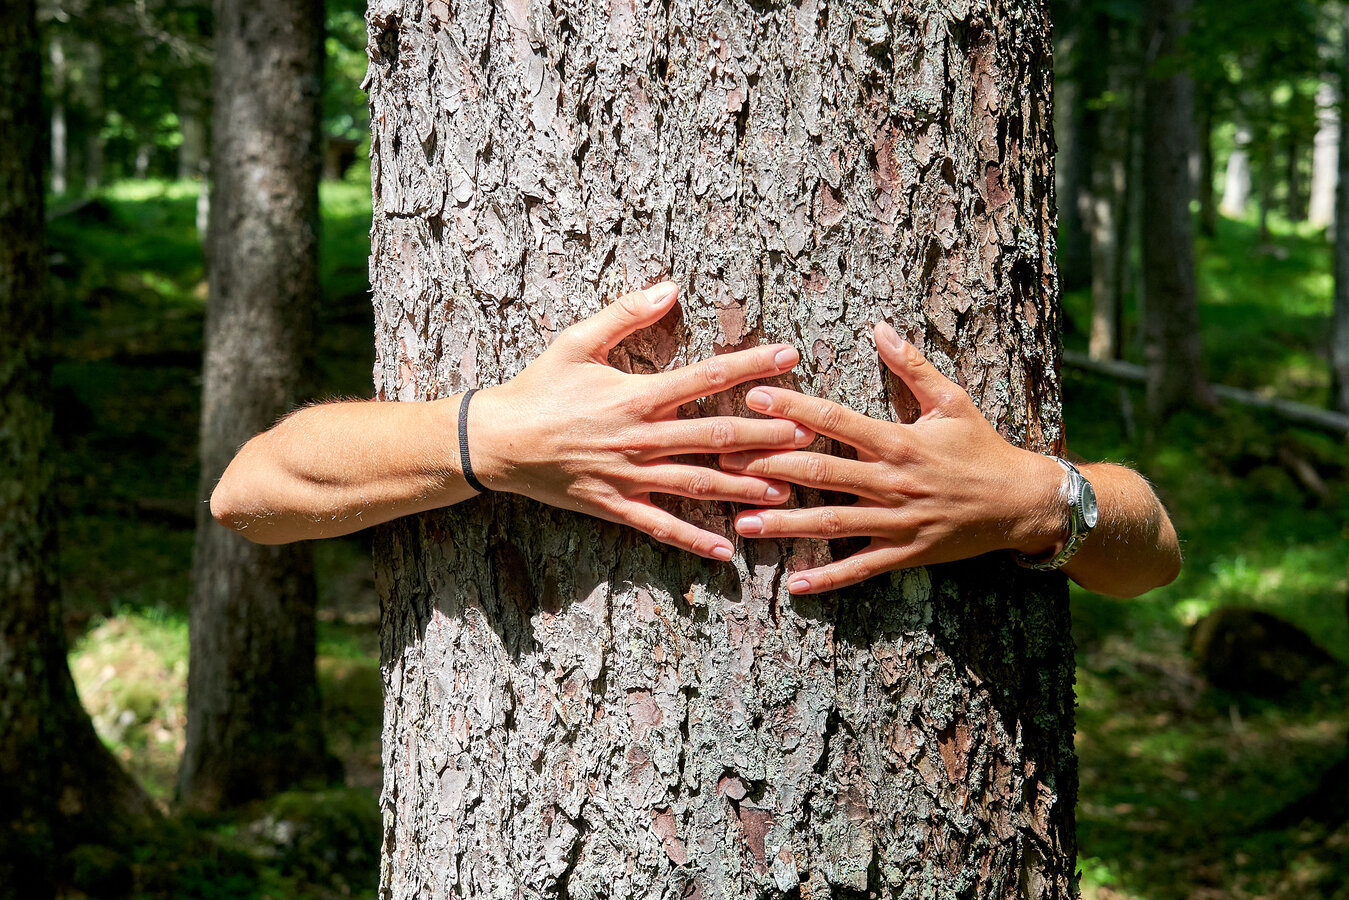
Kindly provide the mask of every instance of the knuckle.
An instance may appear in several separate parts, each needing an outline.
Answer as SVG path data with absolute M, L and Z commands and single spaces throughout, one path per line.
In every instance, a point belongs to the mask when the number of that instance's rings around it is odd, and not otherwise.
M 817 455 L 811 455 L 806 458 L 803 466 L 805 478 L 812 483 L 828 482 L 831 472 L 831 467 L 824 456 Z
M 698 473 L 691 476 L 688 481 L 688 491 L 691 496 L 704 496 L 711 493 L 713 484 L 711 475 L 708 473 Z
M 704 384 L 709 388 L 722 388 L 729 382 L 730 376 L 729 370 L 725 363 L 716 359 L 706 361 L 703 365 L 702 376 Z
M 710 429 L 709 440 L 712 447 L 719 449 L 725 449 L 734 446 L 736 436 L 734 428 L 729 422 L 714 422 Z
M 843 522 L 838 513 L 833 510 L 826 509 L 820 512 L 818 518 L 818 525 L 820 533 L 829 536 L 835 536 L 839 534 L 843 531 Z
M 832 432 L 836 432 L 842 424 L 843 415 L 841 409 L 836 405 L 830 404 L 823 407 L 819 417 L 823 430 Z
M 672 543 L 673 533 L 673 529 L 667 524 L 663 522 L 659 522 L 652 525 L 648 530 L 648 534 L 657 541 L 663 543 Z

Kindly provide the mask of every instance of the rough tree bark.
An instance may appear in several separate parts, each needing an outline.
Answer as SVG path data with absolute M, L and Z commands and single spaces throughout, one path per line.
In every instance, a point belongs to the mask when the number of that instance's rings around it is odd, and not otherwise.
M 1044 450 L 1060 442 L 1048 29 L 1042 4 L 938 0 L 909 4 L 704 0 L 571 2 L 378 0 L 369 8 L 374 218 L 371 268 L 377 329 L 376 389 L 381 400 L 420 401 L 511 377 L 561 330 L 620 291 L 668 274 L 683 286 L 681 321 L 618 346 L 614 364 L 642 372 L 765 341 L 786 340 L 803 350 L 798 387 L 888 417 L 895 385 L 882 376 L 868 333 L 877 318 L 895 323 L 963 384 L 1010 439 Z M 681 898 L 922 896 L 1069 897 L 1074 873 L 1073 661 L 1063 580 L 1025 572 L 1001 556 L 898 575 L 824 597 L 791 598 L 781 575 L 840 549 L 816 542 L 743 542 L 733 563 L 710 565 L 626 530 L 506 496 L 488 496 L 380 528 L 376 544 L 385 688 L 382 897 Z M 676 512 L 727 532 L 729 508 L 672 503 Z M 701 404 L 702 413 L 743 410 L 739 394 Z
M 1144 304 L 1145 353 L 1149 374 L 1147 393 L 1149 413 L 1155 424 L 1185 406 L 1210 406 L 1215 402 L 1204 374 L 1200 336 L 1189 203 L 1192 196 L 1188 159 L 1193 137 L 1194 106 L 1193 83 L 1188 73 L 1177 69 L 1174 54 L 1189 11 L 1189 0 L 1148 0 L 1144 45 L 1148 50 L 1144 96 L 1141 252 Z
M 43 164 L 42 102 L 39 39 L 33 0 L 9 3 L 0 21 L 0 161 L 0 461 L 0 680 L 0 779 L 4 799 L 0 806 L 0 898 L 52 896 L 56 884 L 67 879 L 61 858 L 76 845 L 127 839 L 153 812 L 153 806 L 100 742 L 79 700 L 69 672 L 57 577 L 48 347 L 52 322 L 49 297 L 43 289 L 45 270 Z
M 313 324 L 318 288 L 318 195 L 323 6 L 320 0 L 273 0 L 263 3 L 217 0 L 215 7 L 215 59 L 212 176 L 208 261 L 210 288 L 204 364 L 200 498 L 194 555 L 186 745 L 179 775 L 179 799 L 190 808 L 212 810 L 245 802 L 323 775 L 327 766 L 320 721 L 315 662 L 315 595 L 312 556 L 307 545 L 259 546 L 213 522 L 205 500 L 239 445 L 272 424 L 302 398 L 312 354 Z

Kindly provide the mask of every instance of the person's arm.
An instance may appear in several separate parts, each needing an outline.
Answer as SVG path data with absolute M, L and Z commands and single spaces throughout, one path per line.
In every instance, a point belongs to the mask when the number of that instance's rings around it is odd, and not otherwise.
M 667 457 L 751 449 L 804 447 L 815 436 L 788 420 L 732 417 L 677 419 L 679 406 L 748 381 L 778 375 L 797 364 L 797 351 L 780 343 L 718 356 L 667 373 L 632 376 L 608 365 L 607 353 L 625 337 L 656 322 L 672 308 L 677 289 L 669 282 L 623 296 L 598 314 L 563 331 L 540 357 L 510 382 L 480 391 L 470 401 L 468 424 L 470 463 L 483 485 L 635 527 L 668 544 L 714 559 L 729 559 L 733 550 L 728 539 L 683 521 L 650 502 L 653 493 L 760 504 L 779 504 L 790 495 L 787 486 L 769 479 L 676 462 Z M 476 494 L 461 472 L 457 429 L 461 395 L 425 403 L 335 402 L 302 409 L 244 444 L 211 494 L 211 512 L 218 521 L 259 543 L 278 543 L 345 534 L 398 517 L 454 504 Z
M 726 470 L 857 495 L 853 506 L 744 511 L 737 517 L 736 530 L 746 537 L 872 537 L 870 545 L 848 558 L 790 576 L 791 593 L 814 593 L 849 585 L 889 570 L 963 559 L 998 550 L 1020 551 L 1033 558 L 1046 558 L 1063 547 L 1068 537 L 1063 496 L 1064 470 L 1054 459 L 1012 446 L 984 418 L 966 392 L 935 369 L 918 350 L 883 323 L 874 332 L 882 359 L 908 386 L 921 406 L 921 418 L 909 425 L 875 420 L 835 403 L 778 388 L 756 387 L 745 398 L 750 409 L 799 423 L 858 449 L 858 461 L 807 452 L 737 452 L 721 457 Z M 1106 463 L 1079 466 L 1098 494 L 1100 516 L 1093 532 L 1061 570 L 1087 589 L 1116 596 L 1134 596 L 1175 579 L 1181 563 L 1177 537 L 1167 513 L 1147 482 L 1131 469 Z

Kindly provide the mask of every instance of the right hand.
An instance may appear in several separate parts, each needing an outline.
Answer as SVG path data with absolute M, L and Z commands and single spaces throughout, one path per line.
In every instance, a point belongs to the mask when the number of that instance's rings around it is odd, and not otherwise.
M 679 406 L 752 380 L 780 375 L 800 361 L 796 350 L 780 343 L 717 356 L 663 374 L 629 375 L 608 364 L 608 353 L 627 336 L 658 321 L 673 307 L 678 286 L 665 282 L 621 297 L 599 313 L 562 331 L 542 355 L 506 384 L 482 390 L 471 402 L 469 416 L 470 451 L 475 473 L 488 488 L 524 495 L 548 504 L 635 527 L 658 540 L 708 558 L 728 561 L 734 552 L 729 539 L 687 523 L 652 503 L 649 495 L 658 493 L 763 506 L 783 503 L 791 491 L 780 481 L 676 462 L 668 458 L 686 454 L 719 454 L 739 451 L 800 449 L 815 437 L 809 430 L 787 420 L 733 417 L 677 418 Z

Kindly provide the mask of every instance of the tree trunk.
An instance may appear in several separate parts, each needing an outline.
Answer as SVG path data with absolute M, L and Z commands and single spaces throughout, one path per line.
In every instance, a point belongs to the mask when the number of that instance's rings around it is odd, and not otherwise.
M 1213 99 L 1210 92 L 1206 91 L 1202 99 L 1200 116 L 1198 126 L 1199 155 L 1198 196 L 1200 207 L 1199 224 L 1201 233 L 1208 237 L 1216 236 L 1217 216 L 1217 207 L 1214 184 L 1213 119 Z
M 203 104 L 200 98 L 191 93 L 191 87 L 187 86 L 179 95 L 178 109 L 181 135 L 182 139 L 178 149 L 177 177 L 184 180 L 202 177 L 207 154 L 206 126 L 203 120 Z
M 682 320 L 616 347 L 614 364 L 642 372 L 765 341 L 787 340 L 804 350 L 795 385 L 887 417 L 889 390 L 867 333 L 878 318 L 895 323 L 963 384 L 1010 439 L 1045 451 L 1060 442 L 1048 28 L 1042 4 L 935 2 L 913 7 L 742 4 L 726 0 L 529 4 L 378 0 L 369 9 L 375 210 L 371 267 L 377 325 L 376 387 L 382 400 L 419 401 L 510 378 L 564 328 L 622 290 L 668 275 L 682 285 Z M 835 595 L 790 597 L 781 576 L 835 549 L 811 541 L 742 541 L 732 564 L 708 564 L 610 524 L 494 494 L 380 528 L 376 544 L 385 689 L 382 898 L 682 898 L 921 896 L 1070 897 L 1074 878 L 1073 660 L 1063 579 L 1020 570 L 1004 555 L 893 575 Z M 727 507 L 678 502 L 674 511 L 730 534 Z M 703 413 L 744 411 L 739 392 L 700 404 Z
M 1276 177 L 1274 146 L 1271 138 L 1266 131 L 1257 141 L 1254 168 L 1256 173 L 1258 218 L 1257 235 L 1259 245 L 1266 249 L 1272 242 L 1269 224 L 1269 215 L 1273 208 Z
M 1301 159 L 1303 146 L 1300 139 L 1299 128 L 1296 124 L 1290 123 L 1285 145 L 1285 171 L 1286 193 L 1285 211 L 1290 224 L 1306 220 L 1306 201 L 1304 196 Z
M 1191 195 L 1188 166 L 1189 149 L 1193 144 L 1194 101 L 1192 80 L 1186 71 L 1176 71 L 1167 59 L 1174 54 L 1188 14 L 1189 0 L 1148 0 L 1145 45 L 1149 52 L 1144 90 L 1143 187 L 1141 238 L 1147 366 L 1150 375 L 1147 390 L 1149 414 L 1156 425 L 1177 409 L 1193 405 L 1211 406 L 1214 401 L 1203 372 L 1189 202 Z
M 10 3 L 0 23 L 0 163 L 0 459 L 0 601 L 0 782 L 5 788 L 0 811 L 0 898 L 52 897 L 56 883 L 69 880 L 61 857 L 79 844 L 128 840 L 154 812 L 152 805 L 100 742 L 80 702 L 68 669 L 57 576 L 57 553 L 51 453 L 51 408 L 48 348 L 52 321 L 49 295 L 45 292 L 44 197 L 42 180 L 42 113 L 39 38 L 33 1 Z
M 1109 89 L 1114 101 L 1102 110 L 1100 117 L 1100 140 L 1096 158 L 1091 219 L 1093 308 L 1089 342 L 1089 355 L 1094 359 L 1115 359 L 1120 357 L 1123 326 L 1123 299 L 1128 262 L 1130 207 L 1129 175 L 1134 169 L 1134 148 L 1138 118 L 1136 46 L 1137 29 L 1124 23 L 1112 32 L 1106 18 L 1102 17 L 1101 47 L 1124 48 L 1111 54 L 1108 67 Z
M 1338 158 L 1338 177 L 1336 191 L 1334 258 L 1334 298 L 1329 352 L 1332 390 L 1331 407 L 1349 415 L 1349 227 L 1344 227 L 1343 223 L 1349 222 L 1349 153 L 1339 153 Z M 1340 95 L 1341 99 L 1349 95 L 1349 29 L 1349 6 L 1342 11 L 1342 47 Z M 1342 105 L 1339 117 L 1339 147 L 1349 147 L 1349 115 Z
M 104 166 L 104 143 L 103 130 L 105 114 L 103 64 L 103 50 L 95 40 L 82 45 L 87 59 L 83 90 L 87 119 L 84 143 L 84 184 L 86 192 L 94 192 L 102 182 Z
M 1309 191 L 1308 221 L 1315 228 L 1326 228 L 1333 222 L 1338 163 L 1339 119 L 1335 87 L 1328 81 L 1324 81 L 1318 88 L 1316 97 L 1317 109 L 1317 127 L 1314 140 L 1311 184 Z
M 205 501 L 235 451 L 247 438 L 271 425 L 302 398 L 311 359 L 318 276 L 319 107 L 322 66 L 322 3 L 317 0 L 277 0 L 262 4 L 217 0 L 215 11 L 215 62 L 211 217 L 208 261 L 210 288 L 204 365 L 200 498 L 194 559 L 186 748 L 179 777 L 180 798 L 187 807 L 208 810 L 239 804 L 323 776 L 327 767 L 320 722 L 315 668 L 315 590 L 309 545 L 259 546 L 213 522 Z
M 49 54 L 51 70 L 51 113 L 50 136 L 50 180 L 51 192 L 58 196 L 64 195 L 68 188 L 68 135 L 65 103 L 67 70 L 62 38 L 54 33 L 49 40 Z
M 1098 44 L 1097 21 L 1106 17 L 1085 13 L 1079 0 L 1071 0 L 1065 4 L 1065 16 L 1069 21 L 1054 55 L 1069 74 L 1057 73 L 1061 94 L 1055 110 L 1057 130 L 1056 180 L 1059 201 L 1057 239 L 1061 284 L 1064 290 L 1076 290 L 1092 284 L 1094 260 L 1091 251 L 1090 217 L 1094 194 L 1093 187 L 1098 142 L 1099 116 L 1095 106 L 1102 92 L 1104 71 L 1103 47 Z
M 1249 149 L 1253 134 L 1247 125 L 1238 124 L 1233 149 L 1228 159 L 1224 179 L 1224 189 L 1219 211 L 1227 217 L 1239 219 L 1245 215 L 1251 187 L 1251 179 Z

